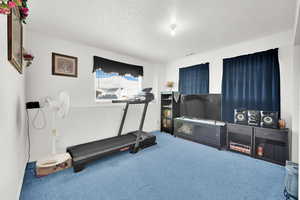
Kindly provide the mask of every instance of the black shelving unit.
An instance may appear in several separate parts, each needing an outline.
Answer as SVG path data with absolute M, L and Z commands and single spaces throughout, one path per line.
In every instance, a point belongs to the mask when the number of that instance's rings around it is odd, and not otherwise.
M 289 129 L 276 129 L 259 127 L 229 123 L 227 126 L 227 150 L 238 152 L 252 157 L 281 165 L 285 165 L 286 160 L 289 160 L 289 141 L 288 137 Z M 250 148 L 250 153 L 245 153 L 240 150 L 232 149 L 229 145 L 232 143 Z
M 254 157 L 258 159 L 260 159 L 282 165 L 285 165 L 286 160 L 289 160 L 289 147 L 288 134 L 289 130 L 287 129 L 272 129 L 268 128 L 254 127 L 254 143 L 253 145 L 255 149 L 254 153 Z M 258 153 L 258 147 L 262 148 L 263 153 L 260 156 Z
M 162 92 L 161 95 L 161 131 L 164 132 L 169 133 L 173 135 L 174 131 L 174 118 L 179 117 L 179 112 L 180 98 L 176 101 L 174 97 L 175 96 L 177 96 L 178 98 L 179 93 L 177 92 L 173 92 L 169 91 L 171 92 Z

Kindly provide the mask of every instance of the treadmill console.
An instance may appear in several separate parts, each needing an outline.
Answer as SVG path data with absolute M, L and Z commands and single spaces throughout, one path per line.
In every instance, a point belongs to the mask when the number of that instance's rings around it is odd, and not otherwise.
M 142 91 L 142 92 L 149 93 L 152 91 L 152 88 L 144 88 Z

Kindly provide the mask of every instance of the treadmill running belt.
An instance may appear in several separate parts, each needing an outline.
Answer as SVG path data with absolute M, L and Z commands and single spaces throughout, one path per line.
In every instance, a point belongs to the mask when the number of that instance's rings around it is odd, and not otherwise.
M 133 134 L 126 134 L 128 135 L 123 135 L 120 137 L 114 137 L 102 140 L 92 142 L 74 146 L 68 148 L 68 152 L 70 152 L 72 156 L 74 161 L 77 161 L 91 157 L 96 156 L 102 153 L 105 153 L 113 149 L 117 149 L 128 146 L 134 144 L 136 140 L 136 136 Z

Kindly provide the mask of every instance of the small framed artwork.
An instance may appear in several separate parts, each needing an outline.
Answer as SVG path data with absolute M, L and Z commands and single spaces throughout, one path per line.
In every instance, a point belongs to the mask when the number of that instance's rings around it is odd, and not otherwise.
M 52 53 L 52 75 L 66 76 L 71 77 L 77 77 L 78 69 L 78 61 L 77 57 L 70 56 L 56 53 Z
M 22 22 L 21 22 L 19 9 L 15 6 L 12 10 L 11 14 L 8 15 L 7 19 L 7 23 L 8 43 L 8 58 L 9 62 L 13 65 L 20 74 L 22 74 L 23 54 L 23 35 Z

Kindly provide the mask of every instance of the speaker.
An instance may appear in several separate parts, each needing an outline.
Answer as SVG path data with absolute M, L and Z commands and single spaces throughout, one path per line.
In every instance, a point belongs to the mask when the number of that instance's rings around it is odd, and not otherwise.
M 270 128 L 278 128 L 278 112 L 261 111 L 260 113 L 261 115 L 261 127 Z
M 260 122 L 261 118 L 260 115 L 260 111 L 254 110 L 248 110 L 248 125 L 255 126 L 260 126 Z
M 247 125 L 248 123 L 248 114 L 247 116 L 248 111 L 245 109 L 235 109 L 234 112 L 234 122 L 238 124 L 242 124 Z

